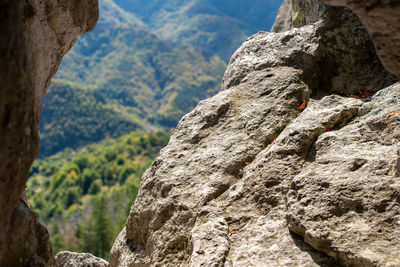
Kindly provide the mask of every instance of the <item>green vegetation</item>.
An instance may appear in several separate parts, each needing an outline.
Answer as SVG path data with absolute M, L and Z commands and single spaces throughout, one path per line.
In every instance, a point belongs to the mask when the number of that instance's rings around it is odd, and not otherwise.
M 217 55 L 225 61 L 228 61 L 232 54 L 247 37 L 261 30 L 267 31 L 271 28 L 278 9 L 283 0 L 188 0 L 184 1 L 178 0 L 115 0 L 115 3 L 141 20 L 151 30 L 157 33 L 165 40 L 169 40 L 176 43 L 189 44 L 193 46 L 207 56 L 212 56 Z
M 124 225 L 130 208 L 137 194 L 141 176 L 151 163 L 159 151 L 168 141 L 169 137 L 167 133 L 162 131 L 151 133 L 142 133 L 134 132 L 116 139 L 107 138 L 98 144 L 93 144 L 83 147 L 76 151 L 69 148 L 44 160 L 37 160 L 33 165 L 28 183 L 30 207 L 38 214 L 40 220 L 49 227 L 55 252 L 66 250 L 89 252 L 101 257 L 107 258 L 113 241 Z
M 41 138 L 41 157 L 53 154 L 67 147 L 77 147 L 100 140 L 108 135 L 114 137 L 142 127 L 147 130 L 175 127 L 181 117 L 195 107 L 199 101 L 211 96 L 217 92 L 229 57 L 245 38 L 251 34 L 270 27 L 281 0 L 268 1 L 256 0 L 186 0 L 100 0 L 101 15 L 98 23 L 94 30 L 78 39 L 77 44 L 63 60 L 56 76 L 59 80 L 52 85 L 43 103 Z M 74 81 L 73 85 L 67 85 L 64 81 Z M 103 121 L 103 109 L 107 122 Z M 88 120 L 80 118 L 87 116 Z
M 99 141 L 103 139 L 107 136 L 116 137 L 142 128 L 137 118 L 133 115 L 127 116 L 115 106 L 108 104 L 101 92 L 96 91 L 62 80 L 54 80 L 51 87 L 48 92 L 43 101 L 43 114 L 41 124 L 41 152 L 42 156 L 50 155 L 67 147 L 76 148 L 89 143 Z

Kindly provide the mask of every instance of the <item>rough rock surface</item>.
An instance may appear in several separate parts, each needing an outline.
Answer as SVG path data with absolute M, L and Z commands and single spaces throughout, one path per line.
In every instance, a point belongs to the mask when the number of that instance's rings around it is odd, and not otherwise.
M 0 0 L 0 7 L 1 11 L 0 20 L 1 27 L 0 32 L 0 138 L 1 142 L 0 165 L 0 204 L 1 208 L 0 225 L 0 266 L 32 266 L 43 265 L 50 266 L 55 264 L 48 236 L 47 230 L 36 221 L 36 217 L 29 209 L 24 198 L 24 189 L 30 166 L 37 155 L 39 150 L 39 141 L 38 137 L 42 97 L 45 93 L 51 78 L 55 73 L 62 58 L 75 42 L 78 36 L 94 27 L 98 16 L 97 0 L 76 1 L 72 0 L 62 1 L 44 0 L 10 1 Z
M 289 229 L 294 232 L 304 237 L 305 241 L 313 247 L 326 253 L 345 266 L 400 266 L 400 180 L 396 169 L 400 139 L 400 82 L 381 91 L 373 97 L 372 101 L 363 105 L 359 110 L 358 118 L 340 129 L 322 134 L 315 144 L 315 155 L 312 162 L 303 166 L 303 171 L 294 178 L 287 199 Z
M 384 71 L 377 58 L 368 36 L 354 15 L 342 8 L 328 8 L 320 22 L 281 33 L 260 33 L 248 39 L 233 56 L 224 77 L 222 89 L 218 95 L 203 101 L 180 121 L 169 142 L 143 177 L 139 194 L 131 210 L 126 226 L 115 242 L 110 255 L 110 266 L 336 266 L 336 264 L 362 266 L 384 266 L 392 261 L 398 265 L 396 255 L 390 251 L 391 247 L 397 248 L 400 243 L 395 222 L 400 214 L 398 191 L 384 187 L 395 182 L 394 176 L 397 164 L 395 146 L 400 144 L 399 136 L 395 134 L 400 112 L 397 93 L 398 84 L 382 91 L 369 103 L 370 98 L 362 99 L 331 94 L 341 88 L 345 94 L 357 94 L 367 87 L 373 93 L 393 83 L 393 77 Z M 364 223 L 368 216 L 378 214 L 368 225 L 373 232 L 372 236 L 367 235 Z M 321 177 L 332 182 L 329 187 L 320 186 Z M 359 152 L 357 158 L 347 157 L 353 149 Z M 334 135 L 344 147 L 336 147 Z M 305 178 L 310 180 L 310 189 L 304 182 Z M 358 251 L 356 247 L 365 248 L 369 246 L 369 250 Z M 354 205 L 357 214 L 351 220 Z M 378 117 L 385 114 L 385 119 L 380 121 Z M 372 196 L 374 189 L 381 193 Z M 347 178 L 350 174 L 357 182 Z M 387 126 L 380 125 L 387 120 Z M 343 226 L 343 232 L 336 229 Z
M 397 78 L 384 70 L 375 52 L 373 44 L 357 18 L 348 9 L 328 7 L 325 11 L 325 15 L 322 20 L 313 25 L 313 36 L 308 36 L 304 30 L 286 32 L 282 34 L 268 34 L 261 40 L 256 36 L 249 39 L 232 57 L 223 81 L 223 88 L 240 82 L 243 77 L 250 71 L 271 66 L 283 65 L 303 70 L 304 80 L 313 89 L 313 94 L 319 97 L 332 93 L 354 94 L 362 90 L 374 92 L 395 82 Z M 236 61 L 236 57 L 240 54 L 245 45 L 248 50 L 244 56 L 244 60 Z M 313 43 L 317 43 L 316 51 L 314 56 L 310 56 L 307 52 Z
M 396 0 L 387 0 L 389 1 L 377 0 L 360 1 L 350 0 L 322 0 L 325 4 L 335 6 L 344 6 L 350 8 L 360 19 L 372 38 L 376 48 L 379 57 L 386 69 L 388 71 L 400 78 L 400 34 L 399 36 L 400 28 L 400 1 Z M 300 0 L 285 0 L 279 11 L 275 22 L 271 30 L 273 32 L 279 32 L 286 31 L 294 27 L 300 27 L 314 22 L 326 12 L 326 6 L 317 0 L 304 1 Z
M 394 74 L 400 79 L 400 15 L 400 0 L 366 0 L 362 1 L 350 0 L 323 0 L 323 2 L 330 5 L 343 6 L 349 7 L 361 20 L 370 34 L 375 44 L 377 52 L 383 64 L 387 70 Z
M 322 17 L 324 13 L 326 8 L 324 4 L 317 0 L 310 0 L 306 1 L 298 0 L 284 0 L 284 1 L 279 10 L 276 19 L 272 28 L 271 29 L 272 32 L 281 32 L 311 24 L 317 21 Z
M 108 262 L 100 258 L 96 257 L 89 253 L 78 253 L 66 251 L 63 251 L 56 254 L 56 262 L 59 267 L 80 267 L 78 266 L 87 267 L 106 267 L 108 266 Z

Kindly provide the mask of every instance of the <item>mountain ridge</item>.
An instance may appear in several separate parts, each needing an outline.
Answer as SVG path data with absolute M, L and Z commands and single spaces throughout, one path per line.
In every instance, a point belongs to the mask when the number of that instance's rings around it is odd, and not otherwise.
M 100 18 L 96 27 L 91 33 L 85 34 L 78 40 L 75 46 L 63 60 L 55 78 L 73 82 L 79 87 L 91 87 L 99 99 L 105 99 L 105 103 L 98 103 L 99 106 L 109 105 L 132 118 L 131 122 L 121 118 L 117 124 L 138 125 L 137 128 L 147 129 L 168 128 L 175 127 L 180 118 L 200 101 L 217 93 L 226 67 L 226 59 L 208 41 L 195 44 L 184 38 L 164 38 L 161 34 L 167 30 L 160 26 L 169 27 L 178 33 L 186 34 L 186 29 L 191 29 L 187 36 L 202 39 L 198 36 L 206 36 L 206 40 L 215 38 L 222 50 L 230 55 L 248 34 L 248 29 L 255 26 L 245 22 L 238 16 L 248 11 L 226 11 L 213 14 L 215 8 L 209 0 L 205 6 L 199 1 L 178 1 L 176 10 L 169 8 L 174 1 L 141 1 L 135 12 L 130 12 L 120 6 L 123 1 L 100 0 Z M 77 120 L 69 122 L 73 128 L 65 128 L 65 132 L 71 132 L 71 136 L 86 137 L 80 141 L 62 138 L 60 132 L 62 128 L 61 121 L 68 119 L 60 117 L 47 117 L 46 110 L 59 109 L 58 114 L 67 113 L 71 110 L 67 103 L 47 108 L 46 105 L 53 105 L 50 98 L 55 90 L 62 93 L 55 83 L 55 88 L 50 87 L 48 96 L 44 98 L 43 124 L 41 128 L 42 147 L 40 157 L 50 155 L 72 144 L 84 144 L 100 140 L 97 134 L 91 140 L 86 133 L 92 131 Z M 161 28 L 157 30 L 137 16 L 138 11 L 146 14 L 145 10 L 152 10 L 159 20 L 158 24 Z M 74 96 L 83 99 L 74 101 L 90 102 L 86 94 L 77 94 L 83 90 L 77 90 Z M 108 129 L 101 136 L 115 136 L 116 131 Z M 190 7 L 198 5 L 205 7 L 200 11 L 190 11 Z M 184 21 L 178 25 L 172 16 Z M 261 13 L 276 13 L 272 9 Z M 153 4 L 162 6 L 155 11 Z M 202 48 L 213 51 L 205 54 Z M 51 143 L 60 144 L 56 149 Z M 230 12 L 234 15 L 228 16 L 224 14 Z M 93 120 L 102 121 L 99 116 Z M 135 4 L 126 0 L 125 4 Z M 189 16 L 187 12 L 192 12 L 194 16 Z M 231 2 L 224 4 L 231 6 Z M 189 10 L 182 13 L 182 9 Z M 251 3 L 260 1 L 252 0 Z

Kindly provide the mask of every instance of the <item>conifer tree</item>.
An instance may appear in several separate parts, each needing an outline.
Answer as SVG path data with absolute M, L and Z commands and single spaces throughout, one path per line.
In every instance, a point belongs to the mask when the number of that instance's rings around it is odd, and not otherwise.
M 93 199 L 94 209 L 93 213 L 85 224 L 81 226 L 79 230 L 81 232 L 79 233 L 81 240 L 81 250 L 84 251 L 89 252 L 99 257 L 107 258 L 112 245 L 113 231 L 113 227 L 111 219 L 107 212 L 107 207 L 106 198 L 102 194 Z

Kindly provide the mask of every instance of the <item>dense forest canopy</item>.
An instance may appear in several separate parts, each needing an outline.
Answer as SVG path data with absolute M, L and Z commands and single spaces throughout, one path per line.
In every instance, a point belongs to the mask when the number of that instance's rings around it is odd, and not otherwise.
M 141 176 L 150 165 L 161 148 L 167 144 L 169 137 L 168 133 L 160 131 L 145 134 L 134 132 L 116 139 L 107 138 L 97 144 L 93 144 L 74 150 L 69 148 L 43 160 L 37 160 L 32 167 L 28 184 L 28 190 L 30 206 L 38 215 L 40 220 L 49 226 L 55 252 L 66 250 L 91 252 L 99 256 L 106 257 L 113 240 L 120 231 L 138 191 Z M 100 245 L 107 249 L 99 249 Z

